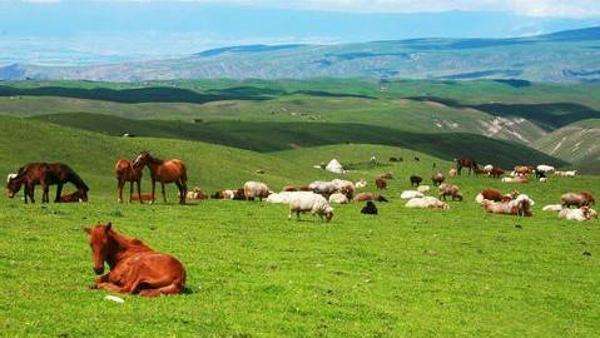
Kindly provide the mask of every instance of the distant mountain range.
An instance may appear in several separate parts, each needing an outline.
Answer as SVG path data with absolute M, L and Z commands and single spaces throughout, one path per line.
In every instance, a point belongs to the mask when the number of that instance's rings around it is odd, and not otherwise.
M 0 80 L 63 80 L 125 81 L 130 82 L 154 80 L 231 78 L 236 79 L 256 78 L 263 79 L 275 79 L 279 78 L 300 79 L 323 77 L 343 78 L 349 77 L 401 78 L 450 80 L 491 78 L 498 79 L 519 79 L 543 82 L 600 82 L 600 26 L 531 37 L 499 39 L 420 39 L 329 45 L 290 44 L 286 45 L 255 45 L 237 46 L 208 50 L 182 58 L 163 60 L 74 67 L 60 67 L 13 64 L 0 68 Z

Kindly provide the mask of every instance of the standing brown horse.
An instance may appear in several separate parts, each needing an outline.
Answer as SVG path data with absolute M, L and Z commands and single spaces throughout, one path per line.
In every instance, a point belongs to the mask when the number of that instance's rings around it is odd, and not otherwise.
M 143 200 L 141 194 L 141 183 L 143 172 L 144 165 L 134 166 L 129 160 L 123 159 L 119 159 L 115 166 L 115 175 L 117 179 L 118 183 L 117 189 L 118 191 L 118 202 L 121 203 L 123 202 L 123 188 L 126 182 L 130 182 L 129 197 L 129 202 L 133 201 L 132 200 L 133 192 L 133 186 L 135 182 L 137 185 L 138 200 L 143 204 Z
M 30 163 L 25 166 L 20 168 L 16 176 L 9 179 L 6 186 L 6 191 L 9 198 L 13 198 L 24 185 L 25 204 L 29 200 L 34 204 L 34 191 L 36 185 L 41 185 L 43 190 L 42 203 L 49 202 L 49 185 L 57 185 L 55 202 L 60 202 L 63 185 L 70 182 L 76 186 L 79 198 L 84 202 L 88 200 L 87 192 L 90 190 L 83 180 L 67 165 L 60 163 Z
M 160 182 L 161 184 L 163 198 L 165 203 L 167 202 L 165 190 L 165 184 L 174 183 L 177 185 L 179 192 L 179 204 L 185 204 L 187 191 L 187 172 L 184 162 L 178 159 L 166 160 L 161 160 L 153 157 L 147 152 L 141 152 L 135 160 L 133 165 L 142 167 L 146 165 L 150 169 L 152 186 L 152 201 L 155 202 L 155 189 L 156 181 Z
M 458 159 L 455 159 L 456 163 L 457 169 L 458 174 L 461 175 L 462 168 L 468 168 L 469 170 L 469 174 L 470 176 L 472 172 L 477 169 L 477 165 L 475 161 L 472 159 L 468 157 L 462 157 Z
M 128 293 L 151 297 L 163 295 L 180 294 L 185 287 L 186 275 L 185 269 L 181 262 L 172 256 L 155 251 L 138 239 L 126 237 L 113 229 L 110 222 L 105 225 L 99 224 L 93 227 L 85 229 L 89 236 L 89 242 L 92 250 L 94 266 L 93 270 L 98 275 L 92 288 L 124 293 Z M 110 271 L 103 275 L 105 262 L 109 265 Z

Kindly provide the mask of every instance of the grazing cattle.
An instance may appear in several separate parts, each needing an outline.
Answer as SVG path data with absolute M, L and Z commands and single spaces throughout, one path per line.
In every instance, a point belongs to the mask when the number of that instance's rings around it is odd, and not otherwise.
M 73 183 L 76 187 L 82 200 L 87 201 L 87 195 L 89 188 L 77 173 L 68 166 L 61 163 L 30 163 L 19 169 L 16 176 L 11 176 L 8 181 L 6 187 L 6 193 L 9 198 L 13 198 L 24 185 L 24 201 L 28 204 L 28 199 L 34 204 L 34 195 L 35 185 L 41 185 L 43 190 L 42 203 L 49 202 L 49 185 L 57 185 L 55 202 L 60 202 L 63 185 L 67 183 Z
M 434 186 L 438 186 L 443 183 L 445 179 L 444 175 L 440 172 L 438 172 L 432 176 L 432 183 Z
M 556 176 L 565 177 L 575 177 L 578 173 L 578 171 L 577 170 L 565 171 L 558 171 L 558 170 L 554 172 L 555 177 Z
M 303 213 L 309 212 L 314 215 L 318 215 L 322 220 L 324 217 L 327 223 L 333 218 L 333 209 L 322 195 L 310 192 L 299 192 L 291 195 L 289 202 L 289 218 L 291 219 L 294 212 L 299 220 L 300 214 Z
M 377 189 L 384 190 L 382 189 L 387 189 L 387 181 L 385 179 L 381 178 L 376 178 L 375 182 Z
M 570 192 L 562 195 L 561 198 L 561 204 L 565 207 L 569 207 L 574 206 L 578 208 L 584 206 L 591 206 L 595 204 L 595 199 L 590 193 L 586 192 L 582 192 L 578 194 Z
M 130 182 L 129 195 L 129 202 L 132 202 L 133 188 L 135 182 L 137 185 L 138 201 L 143 204 L 143 200 L 141 197 L 141 183 L 143 172 L 144 165 L 134 166 L 129 160 L 123 159 L 119 159 L 115 165 L 115 175 L 117 180 L 118 186 L 117 184 L 118 203 L 123 203 L 123 188 L 126 182 Z
M 133 164 L 134 167 L 140 167 L 147 166 L 149 169 L 151 174 L 152 198 L 153 203 L 155 200 L 155 187 L 157 181 L 161 183 L 161 188 L 164 202 L 167 203 L 165 188 L 165 184 L 175 183 L 179 192 L 179 204 L 185 204 L 187 191 L 187 170 L 184 162 L 178 159 L 166 160 L 155 158 L 149 153 L 144 151 L 138 155 Z
M 329 198 L 329 203 L 334 204 L 332 203 L 339 204 L 345 204 L 349 203 L 349 201 L 348 197 L 344 194 L 340 193 L 333 193 Z
M 261 202 L 265 198 L 267 198 L 271 192 L 266 184 L 262 182 L 249 181 L 244 184 L 243 188 L 245 199 L 252 201 L 257 197 Z
M 95 289 L 104 289 L 110 292 L 137 294 L 150 297 L 164 295 L 180 294 L 185 288 L 186 272 L 181 262 L 171 255 L 156 252 L 140 240 L 122 235 L 112 228 L 112 223 L 104 225 L 100 224 L 84 230 L 88 233 L 89 241 L 93 255 L 93 271 L 100 276 L 96 278 L 93 287 Z M 109 265 L 110 271 L 103 275 L 105 262 Z
M 457 169 L 453 168 L 451 168 L 448 173 L 449 177 L 456 177 L 457 175 Z
M 489 175 L 494 178 L 499 178 L 503 175 L 505 174 L 505 170 L 504 170 L 501 168 L 497 167 L 493 167 L 490 172 Z
M 426 185 L 420 185 L 417 187 L 417 191 L 421 192 L 422 193 L 428 193 L 426 192 L 430 191 L 430 186 Z
M 446 200 L 448 195 L 449 196 L 451 197 L 453 201 L 456 200 L 462 201 L 463 200 L 463 196 L 460 192 L 460 190 L 458 186 L 450 184 L 442 184 L 439 189 L 439 195 L 441 199 Z
M 410 199 L 405 205 L 405 207 L 410 208 L 427 208 L 434 209 L 449 210 L 449 205 L 445 202 L 443 202 L 434 197 L 426 196 L 425 197 L 417 198 Z
M 354 197 L 353 201 L 356 202 L 373 201 L 384 202 L 388 202 L 388 200 L 382 195 L 375 193 L 359 193 Z
M 347 196 L 348 199 L 352 199 L 356 190 L 355 185 L 352 181 L 338 179 L 334 179 L 330 182 L 334 184 L 337 190 L 335 191 L 341 193 Z
M 530 217 L 532 214 L 531 207 L 535 203 L 526 195 L 521 194 L 513 200 L 506 202 L 495 202 L 488 200 L 484 200 L 483 204 L 484 208 L 488 213 L 505 214 Z
M 463 158 L 455 159 L 458 175 L 462 175 L 462 169 L 464 168 L 468 168 L 469 170 L 469 175 L 477 168 L 477 164 L 476 163 L 473 159 L 466 157 L 461 157 Z
M 508 202 L 512 200 L 518 196 L 519 192 L 515 190 L 510 194 L 503 194 L 499 191 L 491 188 L 487 188 L 477 195 L 475 201 L 480 204 L 482 204 L 484 200 L 499 202 Z
M 216 192 L 211 195 L 211 198 L 215 199 L 234 200 L 245 200 L 245 195 L 244 190 L 245 189 L 242 188 L 238 189 L 227 189 L 219 191 Z
M 366 205 L 361 209 L 361 213 L 363 214 L 372 215 L 376 215 L 378 214 L 378 210 L 374 203 L 371 201 L 367 201 Z
M 542 210 L 545 211 L 558 212 L 562 210 L 563 208 L 564 207 L 560 204 L 551 204 L 553 205 L 548 205 L 544 206 Z
M 405 200 L 409 200 L 415 198 L 421 198 L 425 196 L 423 193 L 415 190 L 407 190 L 402 192 L 400 198 Z
M 532 166 L 527 166 L 521 165 L 519 166 L 515 166 L 514 169 L 515 176 L 527 176 L 533 173 L 534 169 Z
M 558 214 L 558 218 L 563 218 L 567 220 L 582 221 L 586 221 L 590 220 L 594 217 L 597 217 L 597 213 L 588 206 L 582 206 L 582 207 L 575 209 L 563 208 Z
M 366 187 L 367 185 L 367 181 L 363 178 L 361 179 L 355 183 L 355 188 L 357 189 L 361 189 Z
M 419 176 L 415 175 L 411 175 L 410 178 L 411 186 L 415 186 L 416 187 L 420 185 L 423 180 L 423 178 Z
M 82 195 L 81 191 L 76 191 L 69 194 L 63 195 L 61 197 L 59 203 L 78 203 L 82 202 L 87 201 L 87 197 Z
M 287 192 L 291 192 L 300 190 L 298 188 L 292 185 L 287 185 L 282 188 L 282 191 Z
M 194 200 L 204 200 L 208 198 L 209 197 L 205 194 L 204 193 L 201 188 L 197 187 L 194 187 L 192 190 L 187 192 L 186 197 L 187 199 Z
M 529 183 L 529 179 L 525 176 L 518 176 L 518 175 L 515 177 L 505 177 L 500 180 L 504 183 L 511 183 L 524 184 Z

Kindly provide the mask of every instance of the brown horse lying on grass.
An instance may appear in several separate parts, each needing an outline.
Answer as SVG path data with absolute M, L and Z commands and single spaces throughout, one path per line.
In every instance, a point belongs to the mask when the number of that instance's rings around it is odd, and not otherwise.
M 92 289 L 103 289 L 115 292 L 137 294 L 150 297 L 162 295 L 179 294 L 184 290 L 186 278 L 185 268 L 180 261 L 170 255 L 156 252 L 138 239 L 130 238 L 113 230 L 110 222 L 105 225 L 100 224 L 84 230 L 89 234 L 89 240 L 93 255 L 94 272 L 100 276 L 95 279 Z M 101 275 L 104 271 L 104 262 L 108 263 L 110 270 L 107 274 Z

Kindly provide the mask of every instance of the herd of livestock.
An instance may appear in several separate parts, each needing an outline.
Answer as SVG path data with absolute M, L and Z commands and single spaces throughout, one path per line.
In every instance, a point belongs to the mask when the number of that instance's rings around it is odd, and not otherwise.
M 252 181 L 246 182 L 242 188 L 220 190 L 212 194 L 210 198 L 228 200 L 265 200 L 270 203 L 289 204 L 289 217 L 308 212 L 329 222 L 333 217 L 332 204 L 343 204 L 351 202 L 368 202 L 362 212 L 368 214 L 378 214 L 374 202 L 388 202 L 387 198 L 379 193 L 356 191 L 367 186 L 367 182 L 364 178 L 357 182 L 341 179 L 336 179 L 329 181 L 317 181 L 301 186 L 284 186 L 281 192 L 275 193 L 265 183 Z M 198 200 L 209 198 L 199 187 L 188 191 L 187 185 L 187 170 L 183 161 L 177 159 L 163 160 L 153 157 L 149 152 L 142 152 L 132 161 L 121 159 L 115 165 L 118 201 L 123 202 L 123 189 L 126 183 L 130 184 L 129 201 L 154 202 L 156 185 L 160 183 L 163 199 L 166 203 L 165 184 L 175 184 L 178 189 L 179 203 L 185 204 L 187 199 Z M 49 202 L 49 185 L 57 185 L 55 202 L 87 202 L 89 188 L 77 173 L 63 163 L 39 163 L 27 164 L 15 173 L 8 175 L 6 188 L 8 196 L 12 198 L 23 186 L 25 202 L 34 202 L 34 190 L 36 185 L 40 185 L 43 191 L 42 202 Z M 545 183 L 550 175 L 572 177 L 577 175 L 577 171 L 559 171 L 550 165 L 526 166 L 516 166 L 511 173 L 492 165 L 479 166 L 470 158 L 455 159 L 455 165 L 446 173 L 450 178 L 459 175 L 466 169 L 470 174 L 485 175 L 500 179 L 506 183 L 524 184 L 534 179 Z M 410 176 L 409 180 L 414 189 L 403 191 L 399 197 L 406 201 L 406 208 L 424 208 L 448 210 L 447 198 L 461 202 L 464 198 L 458 185 L 446 183 L 446 175 L 440 171 L 431 176 L 432 185 L 438 189 L 437 194 L 432 194 L 432 187 L 422 184 L 423 178 L 417 175 Z M 495 189 L 488 188 L 480 192 L 475 199 L 488 213 L 508 214 L 520 216 L 531 216 L 534 202 L 530 197 L 515 190 L 507 195 Z M 558 212 L 559 217 L 573 220 L 584 221 L 597 217 L 596 211 L 591 208 L 595 203 L 594 197 L 588 192 L 570 193 L 562 195 L 560 204 L 546 206 L 542 210 Z M 151 180 L 151 194 L 141 194 L 141 183 L 143 172 L 145 167 L 149 168 Z M 391 173 L 386 173 L 377 176 L 373 182 L 379 191 L 387 189 L 388 181 L 393 178 Z M 73 183 L 77 190 L 71 194 L 62 195 L 63 184 Z M 134 185 L 137 185 L 137 194 L 134 194 Z
M 156 296 L 178 294 L 184 291 L 186 280 L 186 271 L 184 266 L 176 257 L 155 251 L 139 239 L 128 237 L 116 231 L 110 223 L 97 225 L 86 229 L 92 251 L 93 269 L 97 275 L 91 288 L 151 297 Z M 372 215 L 379 214 L 375 202 L 388 202 L 387 198 L 379 193 L 356 191 L 366 187 L 368 183 L 364 178 L 356 182 L 339 179 L 328 181 L 317 181 L 301 186 L 286 186 L 278 193 L 272 192 L 264 182 L 247 181 L 242 188 L 221 190 L 212 194 L 210 198 L 231 200 L 264 200 L 270 203 L 283 203 L 289 205 L 289 217 L 307 212 L 318 216 L 328 222 L 333 218 L 334 210 L 331 205 L 353 202 L 366 202 L 360 213 Z M 209 198 L 199 187 L 188 191 L 186 165 L 179 159 L 165 160 L 157 159 L 147 152 L 142 152 L 133 161 L 119 160 L 115 167 L 118 201 L 123 202 L 123 189 L 126 183 L 130 184 L 129 201 L 154 201 L 156 183 L 160 183 L 163 197 L 166 203 L 165 184 L 176 184 L 179 192 L 179 203 L 185 204 L 187 199 L 201 200 Z M 78 174 L 67 165 L 60 163 L 46 163 L 41 162 L 27 164 L 16 172 L 7 176 L 6 193 L 11 199 L 23 188 L 25 202 L 34 202 L 35 186 L 40 185 L 43 191 L 42 202 L 49 202 L 49 186 L 57 185 L 55 202 L 87 202 L 89 188 Z M 444 173 L 438 172 L 431 176 L 432 185 L 438 189 L 436 194 L 431 186 L 422 184 L 423 178 L 416 174 L 409 177 L 412 190 L 404 190 L 400 196 L 407 208 L 449 209 L 448 198 L 454 201 L 463 201 L 464 197 L 458 185 L 447 183 Z M 515 190 L 506 194 L 496 189 L 487 188 L 480 192 L 474 199 L 489 213 L 523 216 L 532 216 L 533 199 Z M 597 217 L 596 211 L 591 208 L 595 203 L 594 197 L 589 192 L 571 193 L 563 194 L 559 204 L 545 206 L 542 210 L 556 212 L 560 218 L 579 221 L 586 221 Z M 576 171 L 559 172 L 547 164 L 535 167 L 517 166 L 501 182 L 520 184 L 527 183 L 533 178 L 545 183 L 549 175 L 564 176 L 576 176 Z M 456 165 L 446 174 L 451 177 L 461 174 L 464 168 L 475 174 L 482 174 L 498 178 L 506 174 L 504 170 L 490 165 L 481 168 L 470 159 L 463 158 L 454 161 Z M 143 172 L 146 167 L 151 171 L 151 194 L 141 194 L 141 181 Z M 387 188 L 389 180 L 394 178 L 390 172 L 375 177 L 375 186 L 381 191 Z M 62 195 L 63 185 L 71 183 L 78 189 L 73 193 Z M 104 273 L 105 262 L 110 266 L 110 272 Z M 134 185 L 138 186 L 134 196 Z

